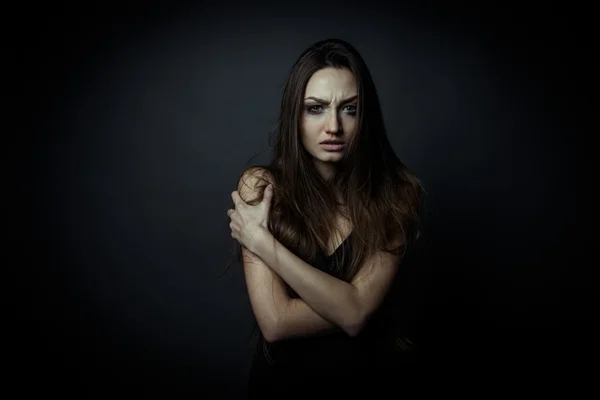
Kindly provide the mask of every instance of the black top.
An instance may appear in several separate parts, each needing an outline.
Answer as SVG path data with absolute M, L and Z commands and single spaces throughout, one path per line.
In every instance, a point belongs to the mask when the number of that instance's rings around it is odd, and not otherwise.
M 271 395 L 280 399 L 283 394 L 289 399 L 290 387 L 300 397 L 300 390 L 318 386 L 321 390 L 324 385 L 334 389 L 343 382 L 355 379 L 368 384 L 367 375 L 376 376 L 385 369 L 398 367 L 405 362 L 406 356 L 396 345 L 396 325 L 393 317 L 393 310 L 385 300 L 378 310 L 371 318 L 368 324 L 358 336 L 352 338 L 343 331 L 316 336 L 292 338 L 272 343 L 265 343 L 260 336 L 253 361 L 248 386 L 248 398 L 265 398 Z M 345 265 L 349 263 L 352 254 L 350 234 L 331 256 L 321 254 L 313 266 L 333 276 L 337 275 L 332 268 L 334 257 L 343 258 Z M 268 356 L 264 352 L 264 345 L 268 350 Z

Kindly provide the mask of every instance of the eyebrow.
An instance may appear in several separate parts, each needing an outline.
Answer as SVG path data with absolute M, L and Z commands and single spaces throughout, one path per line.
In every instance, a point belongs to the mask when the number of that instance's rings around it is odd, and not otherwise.
M 310 97 L 305 98 L 305 100 L 314 100 L 322 104 L 329 104 L 329 102 L 323 99 L 318 98 L 313 96 L 308 96 Z M 359 96 L 357 95 L 355 95 L 340 101 L 340 104 L 344 104 L 354 100 Z

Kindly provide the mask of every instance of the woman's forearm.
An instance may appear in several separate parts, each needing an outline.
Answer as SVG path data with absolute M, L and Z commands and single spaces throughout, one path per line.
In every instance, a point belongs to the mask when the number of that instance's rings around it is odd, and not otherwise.
M 338 325 L 325 319 L 315 311 L 301 298 L 289 298 L 286 302 L 284 308 L 278 318 L 277 328 L 275 330 L 275 341 L 297 337 L 318 336 L 343 331 Z
M 274 342 L 296 337 L 317 336 L 329 333 L 342 331 L 340 327 L 322 317 L 318 313 L 308 306 L 304 300 L 290 297 L 286 289 L 286 283 L 255 254 L 243 246 L 242 250 L 244 269 L 247 287 L 251 305 L 258 324 L 264 337 L 267 342 Z
M 333 323 L 351 335 L 361 323 L 356 288 L 351 284 L 336 278 L 306 263 L 274 238 L 270 232 L 266 231 L 261 234 L 253 251 L 260 258 L 299 295 L 306 304 L 295 302 L 290 302 L 287 309 L 290 315 L 307 306 L 311 308 L 324 319 Z M 301 323 L 302 319 L 297 319 L 295 323 Z M 288 320 L 294 318 L 288 315 Z M 315 322 L 314 316 L 310 319 Z

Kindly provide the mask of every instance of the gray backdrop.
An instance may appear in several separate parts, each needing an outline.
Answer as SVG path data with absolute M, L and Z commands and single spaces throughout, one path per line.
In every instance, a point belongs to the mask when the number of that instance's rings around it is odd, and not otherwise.
M 21 47 L 21 60 L 32 78 L 22 84 L 34 93 L 25 124 L 35 131 L 27 190 L 33 201 L 33 245 L 24 254 L 33 261 L 24 278 L 31 295 L 19 304 L 26 306 L 22 351 L 28 356 L 26 379 L 38 377 L 55 389 L 113 393 L 119 386 L 133 393 L 181 390 L 198 394 L 212 386 L 226 397 L 242 396 L 254 345 L 246 339 L 254 323 L 240 264 L 234 264 L 228 277 L 216 279 L 233 254 L 227 214 L 237 177 L 252 156 L 263 151 L 251 164 L 269 161 L 268 134 L 277 117 L 284 78 L 299 54 L 314 41 L 337 36 L 354 44 L 366 60 L 377 85 L 390 140 L 399 157 L 422 179 L 429 193 L 426 223 L 429 253 L 406 284 L 422 346 L 424 363 L 435 371 L 456 371 L 454 356 L 473 360 L 490 369 L 508 360 L 527 367 L 537 365 L 556 332 L 571 331 L 589 320 L 587 276 L 565 267 L 574 246 L 575 221 L 572 144 L 568 89 L 557 63 L 565 57 L 560 35 L 524 9 L 457 9 L 442 5 L 389 7 L 300 3 L 294 6 L 177 6 L 173 4 L 99 9 L 74 17 L 55 17 L 30 21 L 36 41 Z M 480 367 L 465 367 L 474 374 Z

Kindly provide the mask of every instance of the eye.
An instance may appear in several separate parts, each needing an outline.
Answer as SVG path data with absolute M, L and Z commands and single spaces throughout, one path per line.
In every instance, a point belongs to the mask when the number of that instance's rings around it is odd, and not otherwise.
M 320 105 L 310 105 L 306 107 L 308 113 L 313 115 L 322 113 L 321 112 L 323 107 Z M 344 109 L 347 109 L 347 113 L 350 115 L 355 115 L 357 111 L 356 106 L 352 105 L 349 105 L 344 107 Z
M 348 114 L 353 115 L 355 115 L 357 111 L 356 108 L 356 106 L 350 105 L 345 107 L 345 108 L 349 108 L 348 113 Z
M 309 114 L 320 114 L 322 107 L 321 105 L 311 105 L 306 107 Z

